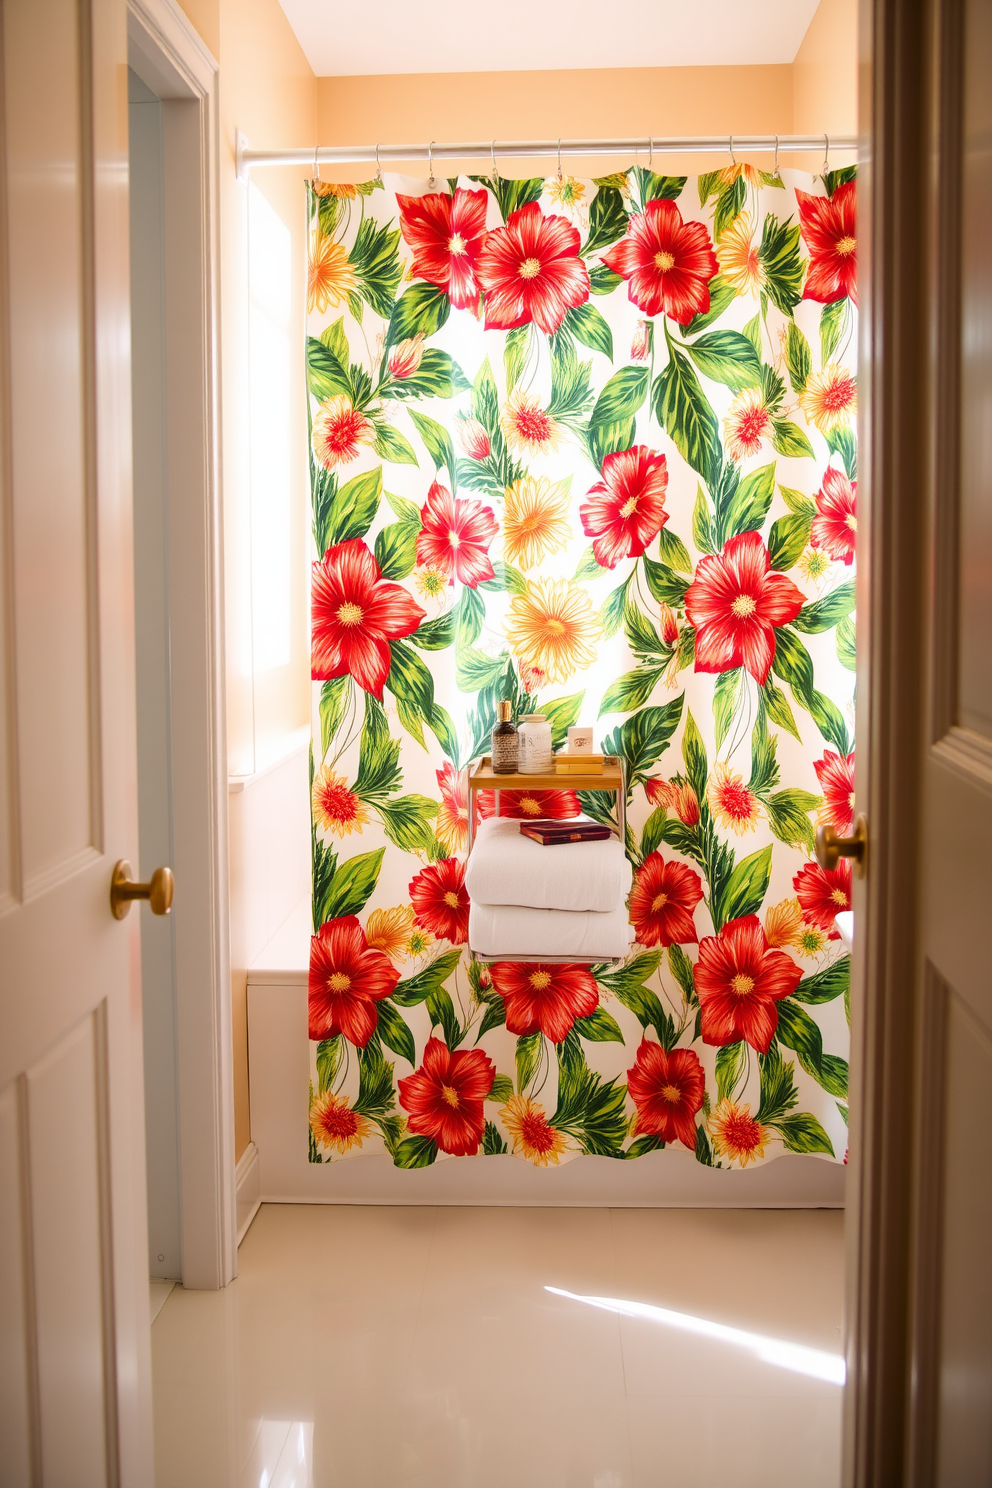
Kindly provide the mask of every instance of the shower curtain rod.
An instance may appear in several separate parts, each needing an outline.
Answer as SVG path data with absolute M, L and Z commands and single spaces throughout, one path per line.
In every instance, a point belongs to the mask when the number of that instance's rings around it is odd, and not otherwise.
M 620 155 L 635 154 L 720 154 L 824 151 L 827 159 L 831 151 L 848 152 L 857 149 L 856 136 L 798 135 L 751 135 L 569 140 L 489 141 L 395 144 L 268 150 L 252 150 L 239 130 L 236 144 L 237 172 L 241 180 L 256 166 L 305 164 L 309 165 L 380 164 L 418 159 L 438 161 L 477 157 L 491 160 L 536 157 Z

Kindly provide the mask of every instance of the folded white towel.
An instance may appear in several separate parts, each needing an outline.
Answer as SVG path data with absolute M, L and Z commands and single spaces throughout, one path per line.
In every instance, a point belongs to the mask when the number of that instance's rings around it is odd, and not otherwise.
M 494 818 L 481 822 L 467 865 L 466 885 L 471 901 L 493 905 L 517 904 L 535 908 L 606 913 L 615 910 L 629 895 L 633 873 L 619 838 L 591 842 L 544 845 L 521 834 L 518 819 Z
M 510 960 L 520 956 L 561 956 L 597 960 L 625 956 L 635 935 L 624 906 L 607 913 L 528 908 L 516 905 L 494 906 L 473 901 L 470 908 L 468 939 L 473 951 L 488 957 L 498 956 Z

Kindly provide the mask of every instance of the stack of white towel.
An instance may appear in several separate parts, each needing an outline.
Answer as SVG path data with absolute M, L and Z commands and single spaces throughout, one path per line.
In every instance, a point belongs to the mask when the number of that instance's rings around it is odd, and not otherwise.
M 625 902 L 632 883 L 631 868 L 619 838 L 545 846 L 521 834 L 518 819 L 494 818 L 482 822 L 467 865 L 466 886 L 470 897 L 469 944 L 478 955 L 508 959 L 549 956 L 603 960 L 626 956 L 633 937 Z

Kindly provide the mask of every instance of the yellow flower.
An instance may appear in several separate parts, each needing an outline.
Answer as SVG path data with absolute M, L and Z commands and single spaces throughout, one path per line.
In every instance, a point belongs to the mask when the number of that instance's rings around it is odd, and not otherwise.
M 572 534 L 572 526 L 569 518 L 570 498 L 568 482 L 553 483 L 546 478 L 523 477 L 506 490 L 503 525 L 504 552 L 507 559 L 525 569 L 531 568 L 546 555 L 566 549 Z
M 798 899 L 790 897 L 767 909 L 765 917 L 765 934 L 770 946 L 776 948 L 788 946 L 796 947 L 799 943 L 798 939 L 802 924 L 802 914 Z
M 714 817 L 718 824 L 739 834 L 754 830 L 758 819 L 758 799 L 745 784 L 742 776 L 731 770 L 726 762 L 719 762 L 715 765 L 707 793 L 707 798 Z
M 743 211 L 724 232 L 716 249 L 716 254 L 722 275 L 732 286 L 738 295 L 753 297 L 759 292 L 766 278 L 759 260 L 758 247 L 754 240 L 754 223 L 749 213 Z
M 544 181 L 544 189 L 554 206 L 564 209 L 572 218 L 584 219 L 586 208 L 586 187 L 583 181 L 571 175 L 564 175 L 560 178 L 555 174 Z
M 308 312 L 324 314 L 329 309 L 344 303 L 357 286 L 357 280 L 348 258 L 347 249 L 316 229 L 311 235 L 308 269 Z
M 588 594 L 584 590 L 564 579 L 541 579 L 528 581 L 524 592 L 513 597 L 508 610 L 507 638 L 522 667 L 539 671 L 547 682 L 563 682 L 575 673 L 591 666 L 596 660 L 594 644 L 601 634 L 601 626 Z
M 837 363 L 831 363 L 808 379 L 805 389 L 798 398 L 807 420 L 825 435 L 839 427 L 848 424 L 857 411 L 857 384 L 855 375 Z
M 415 576 L 415 582 L 418 589 L 425 597 L 435 599 L 443 595 L 448 586 L 448 579 L 446 575 L 435 569 L 428 567 L 416 569 Z
M 512 1094 L 506 1106 L 499 1111 L 499 1115 L 512 1139 L 514 1152 L 524 1156 L 537 1166 L 558 1165 L 560 1154 L 567 1149 L 567 1139 L 564 1133 L 549 1124 L 543 1106 L 528 1098 Z
M 821 927 L 810 921 L 803 921 L 795 942 L 796 947 L 805 958 L 812 958 L 818 956 L 826 949 L 829 943 L 828 933 Z
M 747 184 L 756 187 L 762 183 L 762 173 L 760 169 L 752 165 L 744 163 L 735 163 L 720 170 L 719 175 L 721 187 L 732 185 L 739 177 L 743 176 Z
M 716 1153 L 739 1163 L 741 1168 L 764 1157 L 765 1148 L 771 1136 L 771 1131 L 750 1115 L 750 1106 L 724 1097 L 719 1103 L 709 1118 L 707 1123 Z
M 436 939 L 432 933 L 421 927 L 415 927 L 410 934 L 406 942 L 405 952 L 408 958 L 414 958 L 424 955 Z
M 340 1155 L 344 1155 L 354 1146 L 362 1147 L 364 1138 L 372 1133 L 372 1126 L 365 1117 L 354 1111 L 346 1098 L 330 1092 L 314 1097 L 310 1110 L 310 1125 L 316 1144 L 328 1149 L 336 1149 Z
M 814 581 L 822 577 L 829 569 L 831 565 L 831 560 L 827 554 L 818 548 L 809 545 L 804 552 L 798 563 L 799 569 L 807 580 Z
M 369 915 L 365 928 L 366 944 L 397 960 L 404 956 L 414 919 L 413 905 L 401 905 L 387 909 L 375 909 Z
M 555 419 L 541 407 L 539 400 L 525 391 L 518 389 L 510 395 L 501 417 L 501 423 L 508 445 L 515 451 L 532 454 L 544 454 L 557 451 L 561 437 L 561 428 Z
M 357 199 L 358 189 L 356 185 L 349 183 L 336 183 L 320 180 L 310 182 L 316 196 L 321 197 L 331 196 L 348 199 Z
M 322 766 L 314 778 L 312 790 L 313 818 L 318 825 L 342 838 L 356 831 L 360 832 L 370 820 L 369 812 L 359 798 L 347 785 L 345 778 L 334 773 L 329 766 Z

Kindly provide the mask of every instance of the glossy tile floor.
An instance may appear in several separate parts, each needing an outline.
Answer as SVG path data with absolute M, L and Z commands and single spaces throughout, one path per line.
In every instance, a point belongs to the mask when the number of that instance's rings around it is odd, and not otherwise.
M 152 1328 L 158 1488 L 614 1488 L 835 1488 L 840 1479 L 842 1213 L 835 1211 L 413 1208 L 263 1206 L 240 1249 L 240 1277 L 222 1293 L 171 1292 Z

